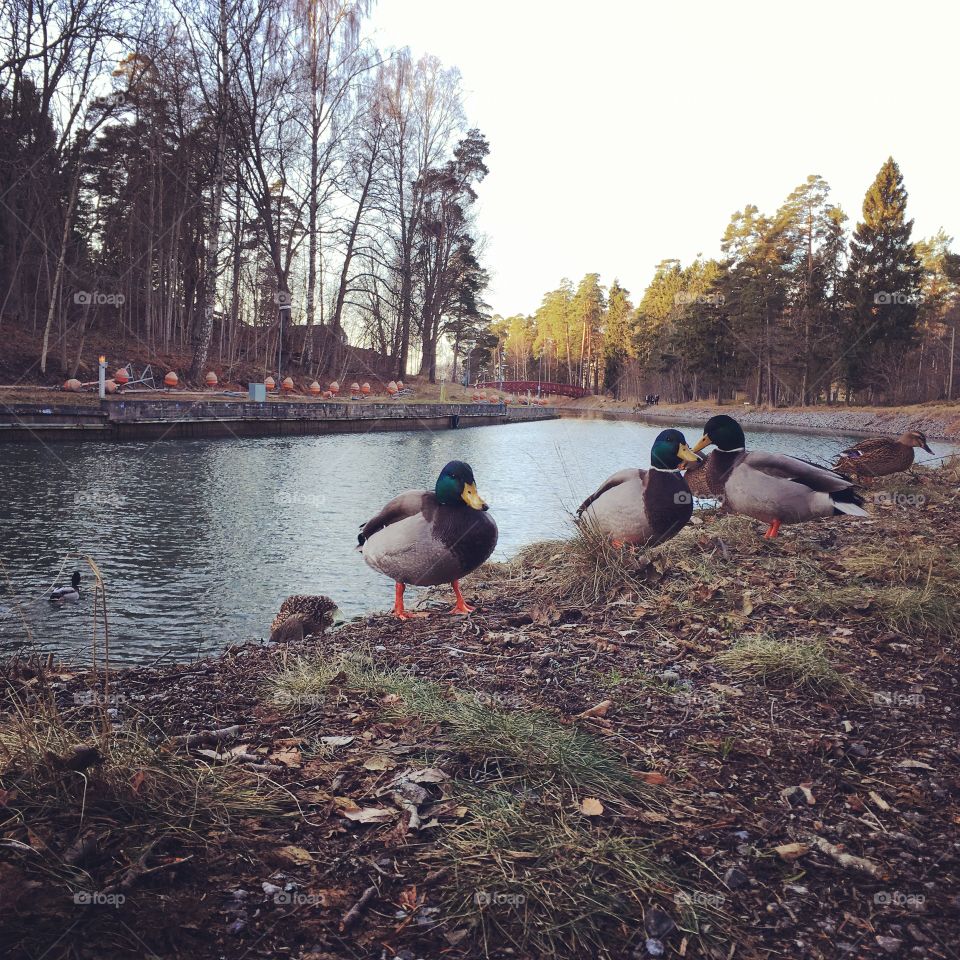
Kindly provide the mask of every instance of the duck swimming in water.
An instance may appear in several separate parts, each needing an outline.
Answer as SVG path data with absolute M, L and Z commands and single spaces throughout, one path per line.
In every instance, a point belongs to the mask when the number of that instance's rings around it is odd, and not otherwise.
M 634 468 L 623 470 L 609 477 L 599 489 L 580 505 L 576 513 L 581 522 L 595 527 L 618 546 L 626 544 L 652 546 L 662 543 L 676 535 L 691 518 L 693 510 L 693 499 L 681 471 L 682 464 L 696 462 L 698 458 L 689 450 L 684 436 L 679 430 L 662 431 L 655 440 L 651 452 L 651 466 L 649 470 Z
M 414 616 L 403 608 L 404 585 L 428 586 L 450 583 L 457 601 L 449 612 L 453 614 L 467 614 L 474 611 L 465 601 L 458 580 L 483 564 L 492 554 L 498 540 L 498 530 L 486 504 L 478 494 L 472 467 L 461 461 L 451 461 L 443 469 L 436 482 L 434 490 L 411 490 L 398 495 L 360 529 L 358 549 L 369 566 L 396 581 L 393 614 L 403 621 Z
M 695 454 L 711 444 L 716 447 L 707 460 L 706 477 L 710 491 L 722 500 L 726 512 L 749 516 L 767 523 L 766 539 L 776 537 L 782 523 L 796 523 L 839 515 L 868 516 L 862 505 L 863 501 L 850 480 L 830 470 L 788 455 L 745 451 L 745 436 L 740 425 L 731 417 L 719 414 L 706 422 L 703 436 L 693 449 Z
M 56 588 L 50 594 L 49 599 L 51 602 L 61 604 L 67 602 L 77 602 L 80 598 L 80 573 L 76 570 L 71 577 L 71 586 L 64 586 Z

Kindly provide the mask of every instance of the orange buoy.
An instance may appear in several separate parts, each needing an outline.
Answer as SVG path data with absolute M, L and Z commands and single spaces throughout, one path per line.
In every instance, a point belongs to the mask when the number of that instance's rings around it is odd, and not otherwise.
M 330 399 L 333 397 L 333 393 L 329 390 L 325 391 L 324 391 L 322 395 L 324 399 Z
M 177 373 L 173 371 L 169 371 L 164 378 L 164 383 L 166 387 L 170 388 L 177 387 L 179 380 Z
M 70 378 L 64 384 L 62 389 L 73 392 L 79 392 L 82 388 L 82 383 L 78 379 Z
M 393 395 L 398 392 L 398 387 L 396 381 L 390 381 L 386 387 L 388 394 Z
M 340 386 L 337 380 L 330 382 L 329 389 L 330 393 L 336 395 L 340 390 Z
M 361 387 L 361 392 L 365 395 L 369 395 L 371 391 L 370 383 L 364 382 Z
M 353 382 L 350 387 L 352 394 L 356 394 L 360 392 L 360 387 L 357 382 Z
M 212 388 L 218 386 L 218 378 L 215 372 L 211 370 L 206 374 L 205 378 L 205 382 L 208 387 Z
M 109 394 L 113 394 L 117 392 L 119 388 L 118 385 L 114 379 L 107 379 L 104 383 L 104 387 L 105 393 Z
M 283 379 L 282 385 L 282 389 L 287 392 L 292 392 L 294 389 L 294 382 L 290 376 Z
M 313 381 L 309 387 L 309 391 L 314 397 L 321 395 L 322 389 L 320 385 L 317 381 Z
M 272 376 L 269 376 L 265 379 L 264 383 L 267 391 L 273 391 L 276 387 L 276 383 Z
M 115 373 L 113 379 L 115 383 L 121 386 L 125 385 L 129 382 L 130 378 L 128 371 L 124 368 L 119 368 Z
M 403 382 L 398 380 L 396 383 L 398 390 L 403 390 L 404 386 Z

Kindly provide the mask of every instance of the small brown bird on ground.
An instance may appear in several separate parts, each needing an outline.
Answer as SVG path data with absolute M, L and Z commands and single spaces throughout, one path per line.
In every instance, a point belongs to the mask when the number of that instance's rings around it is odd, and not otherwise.
M 841 453 L 835 465 L 835 470 L 862 478 L 872 478 L 886 476 L 906 470 L 914 463 L 915 448 L 920 447 L 928 453 L 933 454 L 927 442 L 925 434 L 918 430 L 909 430 L 896 439 L 889 437 L 866 439 Z
M 323 633 L 333 622 L 333 613 L 338 607 L 329 597 L 319 595 L 293 595 L 284 600 L 279 611 L 272 624 L 270 640 L 274 643 L 285 643 L 301 641 L 307 637 Z

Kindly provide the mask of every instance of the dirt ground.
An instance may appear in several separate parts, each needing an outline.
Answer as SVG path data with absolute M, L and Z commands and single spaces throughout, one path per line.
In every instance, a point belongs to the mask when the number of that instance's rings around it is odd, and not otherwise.
M 535 545 L 509 564 L 487 566 L 464 583 L 477 612 L 466 618 L 447 617 L 445 592 L 425 601 L 431 615 L 402 624 L 386 614 L 345 622 L 318 639 L 290 647 L 246 646 L 195 664 L 114 671 L 104 700 L 104 674 L 22 660 L 5 665 L 8 694 L 0 728 L 0 936 L 9 957 L 372 958 L 811 958 L 956 957 L 960 909 L 960 760 L 958 678 L 960 623 L 960 474 L 949 468 L 908 474 L 868 492 L 872 517 L 787 527 L 771 542 L 753 522 L 706 512 L 667 545 L 644 555 L 616 551 L 583 541 Z M 168 767 L 221 778 L 242 812 L 174 831 L 173 792 L 149 816 L 141 809 Z M 79 744 L 97 744 L 105 759 L 88 763 L 41 734 L 51 706 Z M 139 754 L 121 753 L 112 741 L 133 728 L 145 737 Z M 213 801 L 205 801 L 190 816 L 207 817 Z

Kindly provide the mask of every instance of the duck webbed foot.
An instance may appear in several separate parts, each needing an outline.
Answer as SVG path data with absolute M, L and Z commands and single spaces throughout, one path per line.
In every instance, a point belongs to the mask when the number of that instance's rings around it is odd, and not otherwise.
M 465 615 L 474 612 L 476 608 L 466 603 L 460 588 L 459 581 L 455 580 L 451 585 L 454 591 L 456 599 L 456 603 L 447 613 L 457 615 Z
M 781 524 L 781 520 L 775 519 L 770 524 L 763 536 L 768 539 L 772 539 L 777 537 Z
M 404 598 L 405 584 L 397 582 L 395 586 L 395 603 L 392 611 L 395 617 L 403 621 L 425 617 L 426 612 L 412 612 L 405 609 L 404 604 Z

